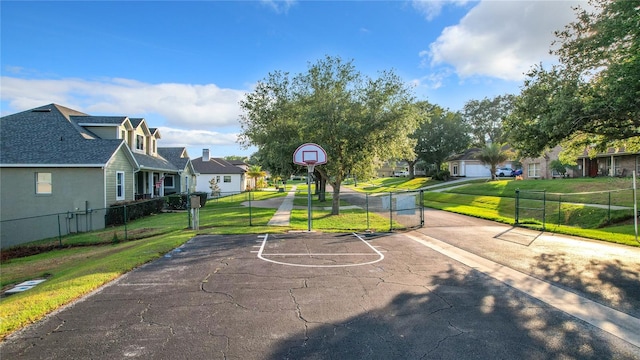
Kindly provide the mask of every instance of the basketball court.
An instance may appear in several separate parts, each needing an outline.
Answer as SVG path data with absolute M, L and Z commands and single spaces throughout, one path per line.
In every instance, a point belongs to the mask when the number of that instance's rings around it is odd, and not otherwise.
M 299 232 L 286 234 L 216 235 L 198 236 L 161 258 L 131 272 L 89 296 L 5 341 L 0 348 L 3 358 L 78 358 L 111 359 L 117 358 L 298 359 L 356 358 L 403 359 L 433 358 L 444 359 L 527 358 L 600 358 L 635 359 L 640 348 L 609 332 L 601 330 L 507 284 L 509 278 L 497 279 L 487 274 L 481 264 L 467 265 L 451 247 L 434 242 L 417 232 L 405 234 L 380 234 Z

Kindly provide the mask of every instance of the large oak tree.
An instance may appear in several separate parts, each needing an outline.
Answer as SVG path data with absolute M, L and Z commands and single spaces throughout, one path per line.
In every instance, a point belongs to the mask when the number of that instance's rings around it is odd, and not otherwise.
M 556 48 L 551 52 L 559 56 L 559 64 L 547 69 L 540 65 L 533 68 L 526 79 L 523 90 L 516 102 L 514 114 L 508 121 L 512 141 L 522 155 L 536 157 L 546 149 L 559 144 L 582 152 L 587 146 L 600 151 L 610 146 L 626 145 L 628 150 L 633 144 L 638 149 L 640 133 L 640 6 L 638 1 L 610 0 L 591 0 L 588 7 L 576 9 L 577 19 L 561 31 L 556 32 Z
M 352 61 L 344 61 L 340 58 L 327 56 L 314 64 L 310 64 L 307 71 L 292 77 L 287 73 L 278 71 L 270 74 L 257 84 L 254 91 L 246 95 L 240 104 L 243 111 L 240 120 L 243 130 L 239 138 L 240 143 L 246 146 L 254 145 L 259 148 L 261 154 L 292 162 L 292 155 L 297 146 L 309 142 L 316 143 L 326 149 L 328 162 L 316 168 L 333 188 L 332 214 L 339 215 L 340 187 L 346 176 L 364 164 L 371 163 L 378 159 L 410 157 L 414 145 L 409 136 L 416 129 L 417 121 L 412 92 L 393 71 L 382 71 L 377 78 L 370 78 L 357 71 Z

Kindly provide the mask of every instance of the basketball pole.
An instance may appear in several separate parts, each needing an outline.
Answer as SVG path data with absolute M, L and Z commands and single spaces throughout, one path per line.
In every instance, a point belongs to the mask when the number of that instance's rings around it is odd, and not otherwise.
M 308 194 L 308 232 L 312 232 L 312 205 L 311 184 L 311 177 L 314 171 L 314 164 L 307 164 L 307 168 L 308 172 L 307 176 Z

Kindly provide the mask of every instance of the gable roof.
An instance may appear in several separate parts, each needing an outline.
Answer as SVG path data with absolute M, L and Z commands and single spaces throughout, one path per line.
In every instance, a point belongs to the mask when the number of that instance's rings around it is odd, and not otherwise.
M 212 158 L 208 161 L 203 161 L 202 157 L 198 157 L 200 158 L 193 159 L 192 162 L 194 168 L 198 173 L 203 174 L 242 174 L 246 171 L 237 166 L 236 166 L 221 158 Z
M 470 148 L 459 154 L 455 154 L 447 158 L 446 161 L 465 160 L 477 160 L 477 156 L 481 151 L 481 149 L 477 148 Z
M 87 114 L 55 104 L 50 104 L 0 118 L 0 166 L 7 167 L 31 166 L 68 167 L 98 167 L 106 165 L 113 155 L 120 147 L 124 140 L 117 139 L 102 139 L 71 120 L 72 116 L 88 116 Z
M 158 154 L 171 163 L 179 170 L 184 170 L 190 162 L 187 152 L 185 147 L 158 147 Z

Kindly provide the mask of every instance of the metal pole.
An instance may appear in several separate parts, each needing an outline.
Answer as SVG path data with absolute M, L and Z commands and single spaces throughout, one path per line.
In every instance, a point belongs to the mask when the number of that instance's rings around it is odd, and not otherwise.
M 558 225 L 562 224 L 561 223 L 561 196 L 563 195 L 559 195 L 558 206 Z
M 60 218 L 60 214 L 57 215 L 58 224 L 59 242 L 59 247 L 62 247 L 62 238 L 61 231 Z
M 632 174 L 633 174 L 633 186 L 634 206 L 634 221 L 635 239 L 637 243 L 638 241 L 638 218 L 637 201 L 636 180 L 636 171 L 634 170 Z
M 188 224 L 187 228 L 190 228 L 191 226 L 191 196 L 189 192 L 187 192 L 187 205 L 186 205 L 188 212 L 187 210 L 188 218 Z
M 608 219 L 607 223 L 610 224 L 611 224 L 611 193 L 609 190 L 608 195 Z
M 366 217 L 367 223 L 367 230 L 370 230 L 370 226 L 369 211 L 369 196 L 367 192 L 365 195 Z
M 515 205 L 515 225 L 518 225 L 519 221 L 519 201 L 520 191 L 521 190 L 517 189 L 514 191 L 516 192 Z
M 126 205 L 123 206 L 124 222 L 124 229 L 125 241 L 128 241 L 127 236 L 127 209 Z
M 248 193 L 249 201 L 249 225 L 252 226 L 252 214 L 251 197 L 251 193 L 250 189 Z
M 420 198 L 419 204 L 420 204 L 421 217 L 421 221 L 420 226 L 423 227 L 424 225 L 425 220 L 424 217 L 424 190 L 420 190 L 419 194 Z
M 543 192 L 543 214 L 542 218 L 543 218 L 542 230 L 545 231 L 546 229 L 546 191 L 545 189 Z
M 390 227 L 389 231 L 392 231 L 393 227 L 393 207 L 392 198 L 392 194 L 393 193 L 389 192 L 389 200 L 390 218 Z
M 309 167 L 308 165 L 308 174 L 307 178 L 308 192 L 308 231 L 310 232 L 312 228 L 312 207 L 311 186 L 311 174 L 312 174 L 310 165 Z

